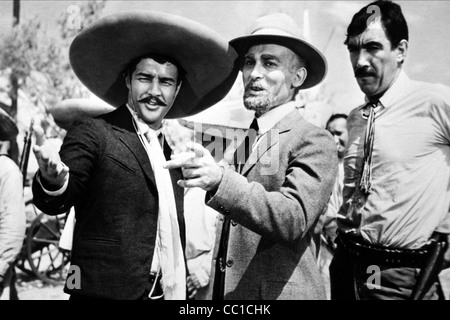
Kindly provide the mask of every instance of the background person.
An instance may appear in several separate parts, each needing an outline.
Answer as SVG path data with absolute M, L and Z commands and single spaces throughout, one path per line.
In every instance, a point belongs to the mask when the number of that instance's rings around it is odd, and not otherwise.
M 22 174 L 18 166 L 8 155 L 9 145 L 9 140 L 17 136 L 18 130 L 12 118 L 4 111 L 0 108 L 0 212 L 0 298 L 18 300 L 17 292 L 15 288 L 15 281 L 14 262 L 22 247 L 26 229 L 25 201 L 23 195 L 23 181 Z
M 343 162 L 345 148 L 348 141 L 347 122 L 347 115 L 343 114 L 333 114 L 328 120 L 325 128 L 332 134 L 335 141 L 338 157 L 338 173 L 325 215 L 320 219 L 323 220 L 322 238 L 319 257 L 318 261 L 320 270 L 324 281 L 327 292 L 327 297 L 330 297 L 330 289 L 329 266 L 331 262 L 335 248 L 335 242 L 337 227 L 337 219 L 338 213 L 343 201 L 342 189 L 343 190 L 344 171 Z

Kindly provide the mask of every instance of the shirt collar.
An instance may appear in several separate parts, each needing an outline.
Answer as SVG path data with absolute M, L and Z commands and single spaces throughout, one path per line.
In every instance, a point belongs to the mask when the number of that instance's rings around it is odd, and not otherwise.
M 383 109 L 388 108 L 397 103 L 399 99 L 403 99 L 400 97 L 403 97 L 407 87 L 409 87 L 410 79 L 402 69 L 399 75 L 393 84 L 384 94 L 379 100 L 383 108 Z M 370 102 L 366 95 L 365 100 L 365 104 L 359 108 L 363 108 Z
M 274 127 L 276 123 L 277 123 L 283 118 L 290 113 L 296 109 L 295 101 L 291 101 L 283 105 L 281 105 L 269 111 L 258 118 L 257 119 L 259 130 L 259 134 L 264 134 Z
M 134 111 L 127 103 L 126 105 L 132 116 L 134 121 L 135 127 L 136 130 L 138 134 L 146 135 L 148 133 L 146 132 L 154 133 L 154 136 L 158 137 L 161 132 L 161 128 L 157 130 L 154 130 L 147 125 L 139 116 L 136 111 Z

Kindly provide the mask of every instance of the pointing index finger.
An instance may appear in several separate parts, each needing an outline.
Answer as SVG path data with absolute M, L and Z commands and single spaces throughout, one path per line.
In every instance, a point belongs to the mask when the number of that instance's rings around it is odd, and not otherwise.
M 202 146 L 201 144 L 192 142 L 189 142 L 185 145 L 194 152 L 196 156 L 201 157 L 209 153 L 207 149 Z

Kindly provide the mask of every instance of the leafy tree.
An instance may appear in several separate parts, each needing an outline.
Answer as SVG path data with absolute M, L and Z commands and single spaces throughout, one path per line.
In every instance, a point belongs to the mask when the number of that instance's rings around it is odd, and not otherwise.
M 89 96 L 89 92 L 77 79 L 70 66 L 68 54 L 70 44 L 75 36 L 85 27 L 100 17 L 102 11 L 105 6 L 106 0 L 81 1 L 78 6 L 72 6 L 73 12 L 65 12 L 57 22 L 59 32 L 58 36 L 50 36 L 38 17 L 20 22 L 14 25 L 9 33 L 0 38 L 0 76 L 6 77 L 10 83 L 6 88 L 6 92 L 11 100 L 11 107 L 7 112 L 16 120 L 18 107 L 18 94 L 20 89 L 39 111 L 41 118 L 41 124 L 49 135 L 60 135 L 64 133 L 54 122 L 49 112 L 56 102 L 68 98 L 81 98 Z M 71 25 L 69 19 L 76 19 L 79 23 Z M 18 155 L 12 155 L 16 162 Z

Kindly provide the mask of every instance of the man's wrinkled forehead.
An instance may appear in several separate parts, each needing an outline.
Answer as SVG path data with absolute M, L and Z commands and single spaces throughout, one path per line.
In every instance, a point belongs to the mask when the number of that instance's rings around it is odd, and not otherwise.
M 361 33 L 355 36 L 349 37 L 347 45 L 349 47 L 359 47 L 365 44 L 372 42 L 383 42 L 384 40 L 388 40 L 384 27 L 380 20 L 368 24 L 367 28 Z
M 246 58 L 249 57 L 253 58 L 262 56 L 278 58 L 279 59 L 286 57 L 288 58 L 296 54 L 292 50 L 284 46 L 276 44 L 270 43 L 265 43 L 261 44 L 256 44 L 250 47 L 247 51 L 245 55 Z

